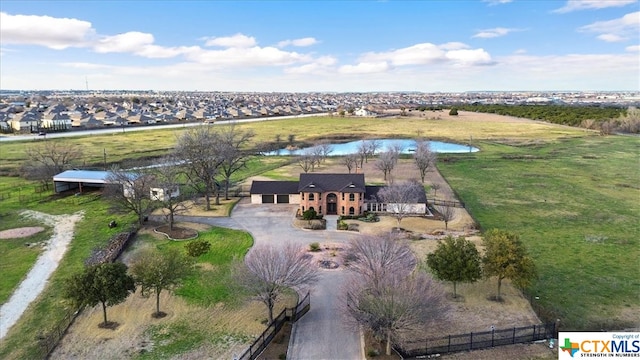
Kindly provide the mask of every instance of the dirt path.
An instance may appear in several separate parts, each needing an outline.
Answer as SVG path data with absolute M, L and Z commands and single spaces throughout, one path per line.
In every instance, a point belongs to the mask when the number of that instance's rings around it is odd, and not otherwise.
M 53 235 L 47 242 L 45 246 L 45 250 L 38 258 L 33 267 L 7 302 L 0 307 L 0 339 L 6 336 L 7 332 L 18 320 L 29 305 L 44 289 L 51 274 L 55 271 L 67 248 L 73 237 L 75 223 L 82 219 L 84 213 L 78 212 L 72 215 L 50 215 L 36 211 L 26 210 L 21 213 L 22 216 L 33 218 L 53 227 Z

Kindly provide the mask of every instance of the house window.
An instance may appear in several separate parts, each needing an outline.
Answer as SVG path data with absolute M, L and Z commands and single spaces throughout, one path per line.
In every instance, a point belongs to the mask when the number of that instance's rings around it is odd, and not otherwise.
M 309 210 L 312 211 L 312 210 L 315 211 L 314 207 L 309 207 Z
M 362 193 L 359 193 L 359 200 L 362 200 Z
M 158 191 L 156 190 L 152 190 L 152 195 L 155 197 L 157 197 L 158 193 Z
M 319 201 L 323 200 L 322 199 L 322 193 L 319 193 Z
M 310 201 L 314 201 L 314 193 L 310 193 L 308 197 L 309 202 Z
M 342 201 L 346 200 L 345 199 L 344 193 L 341 194 L 342 198 Z
M 341 208 L 341 214 L 344 215 L 345 213 L 345 208 L 343 205 Z
M 355 201 L 355 195 L 354 193 L 350 193 L 349 196 L 349 201 Z
M 322 206 L 319 206 L 319 210 L 318 214 L 322 214 Z
M 304 214 L 305 210 L 305 208 L 303 205 L 302 207 L 302 211 Z
M 304 200 L 304 193 L 301 193 L 301 200 Z
M 350 207 L 349 210 L 349 215 L 353 215 L 355 214 L 355 210 L 354 207 Z

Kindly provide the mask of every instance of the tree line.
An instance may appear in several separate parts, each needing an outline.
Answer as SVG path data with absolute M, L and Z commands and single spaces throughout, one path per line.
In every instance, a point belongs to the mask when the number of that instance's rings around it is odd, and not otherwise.
M 640 132 L 640 118 L 637 109 L 632 107 L 589 105 L 523 105 L 487 104 L 464 104 L 455 106 L 455 109 L 475 112 L 490 113 L 501 115 L 518 117 L 544 121 L 557 124 L 600 130 L 607 134 L 615 131 L 635 133 Z

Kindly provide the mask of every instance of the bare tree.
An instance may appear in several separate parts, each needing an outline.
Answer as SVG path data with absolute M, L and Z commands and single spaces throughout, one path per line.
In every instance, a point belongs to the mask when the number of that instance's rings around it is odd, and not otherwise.
M 347 154 L 346 156 L 342 157 L 341 161 L 343 165 L 347 167 L 349 174 L 355 167 L 355 169 L 357 173 L 358 163 L 357 154 Z
M 434 199 L 437 195 L 437 190 L 440 189 L 440 185 L 437 183 L 432 183 L 430 187 L 431 187 L 432 190 L 433 188 L 434 194 Z
M 302 169 L 305 173 L 306 173 L 313 170 L 315 166 L 315 158 L 311 150 L 309 149 L 305 149 L 302 153 L 296 157 L 296 160 L 298 164 Z
M 449 222 L 455 218 L 456 212 L 454 207 L 450 206 L 446 206 L 442 205 L 444 206 L 435 206 L 436 210 L 440 213 L 442 219 L 445 223 L 445 230 L 449 229 L 448 228 L 448 222 Z
M 362 167 L 363 169 L 364 163 L 368 161 L 369 148 L 367 142 L 363 140 L 358 144 L 356 153 L 359 161 L 359 165 L 361 169 Z
M 269 323 L 273 323 L 273 309 L 281 293 L 287 288 L 299 288 L 313 284 L 318 279 L 318 268 L 316 264 L 312 264 L 311 258 L 307 257 L 303 248 L 288 243 L 280 247 L 272 245 L 257 245 L 249 252 L 245 258 L 244 264 L 240 262 L 236 263 L 233 268 L 233 276 L 239 285 L 248 291 L 258 300 L 264 303 L 268 309 Z
M 346 251 L 345 258 L 348 259 L 348 269 L 376 285 L 391 272 L 407 275 L 413 270 L 416 264 L 415 258 L 407 242 L 398 239 L 394 239 L 391 235 L 386 236 L 361 236 L 350 240 L 348 249 Z
M 81 158 L 81 148 L 73 144 L 58 141 L 46 140 L 43 144 L 26 148 L 27 161 L 23 164 L 22 169 L 23 175 L 28 179 L 38 180 L 44 185 L 48 187 L 54 176 L 70 168 L 72 164 Z
M 400 224 L 403 218 L 407 217 L 410 213 L 415 213 L 415 204 L 419 201 L 425 201 L 425 195 L 424 188 L 420 183 L 414 180 L 402 183 L 395 183 L 385 187 L 379 191 L 379 195 L 382 201 L 387 204 L 387 210 L 397 219 L 397 228 L 400 229 Z
M 391 343 L 400 343 L 424 334 L 434 321 L 446 316 L 447 305 L 446 307 L 444 292 L 441 286 L 425 273 L 417 273 L 407 276 L 394 273 L 382 280 L 376 287 L 361 278 L 351 277 L 347 280 L 343 293 L 343 306 L 347 314 L 358 324 L 372 331 L 376 338 L 385 341 L 386 345 L 385 354 L 391 355 Z
M 163 159 L 161 163 L 165 165 L 155 168 L 155 173 L 156 181 L 153 187 L 158 190 L 162 190 L 162 196 L 152 194 L 152 199 L 156 201 L 161 207 L 169 225 L 169 229 L 173 231 L 174 220 L 175 216 L 189 209 L 185 202 L 186 196 L 180 190 L 180 176 L 182 172 L 179 166 L 176 165 L 177 161 L 175 157 L 169 156 Z
M 395 167 L 399 158 L 400 153 L 397 149 L 389 148 L 388 150 L 380 154 L 375 164 L 376 168 L 383 172 L 384 176 L 384 180 L 387 181 L 388 176 Z
M 312 157 L 312 161 L 311 165 L 312 165 L 311 171 L 314 172 L 316 166 L 320 166 L 324 158 L 324 151 L 320 145 L 317 145 L 309 149 L 310 152 Z
M 139 226 L 143 225 L 145 217 L 153 210 L 155 205 L 150 196 L 151 188 L 155 181 L 155 179 L 153 175 L 143 170 L 129 171 L 113 167 L 110 171 L 106 179 L 107 183 L 105 187 L 104 194 L 105 198 L 118 208 L 125 210 L 132 211 L 137 215 Z
M 431 321 L 444 313 L 443 291 L 431 278 L 422 273 L 411 273 L 415 269 L 416 259 L 407 243 L 390 237 L 361 237 L 351 240 L 346 256 L 349 261 L 347 268 L 353 273 L 346 282 L 342 292 L 341 304 L 347 315 L 358 324 L 370 329 L 378 338 L 387 341 L 386 353 L 390 354 L 392 341 L 401 341 L 408 333 L 426 328 Z
M 211 196 L 218 194 L 218 186 L 215 177 L 219 175 L 220 167 L 224 160 L 220 150 L 220 136 L 208 127 L 195 127 L 182 134 L 179 138 L 174 152 L 174 156 L 179 159 L 186 171 L 185 172 L 189 185 L 193 187 L 197 192 L 204 194 L 206 205 L 206 210 L 211 210 Z M 216 196 L 217 202 L 215 203 L 219 205 L 218 196 Z
M 320 149 L 322 157 L 322 158 L 323 163 L 332 151 L 333 153 L 333 147 L 330 143 L 326 142 L 324 142 L 318 145 L 318 146 Z
M 426 172 L 433 166 L 436 160 L 436 154 L 433 152 L 431 150 L 428 142 L 421 139 L 417 139 L 416 142 L 416 148 L 413 157 L 417 168 L 419 169 L 422 183 L 424 183 L 425 179 Z
M 367 149 L 368 157 L 369 157 L 373 158 L 378 151 L 382 148 L 382 144 L 381 140 L 375 139 L 367 141 Z
M 225 193 L 225 199 L 229 200 L 229 189 L 231 176 L 239 170 L 245 167 L 248 160 L 251 154 L 247 151 L 246 147 L 254 135 L 253 131 L 237 131 L 234 125 L 222 129 L 218 135 L 221 141 L 218 147 L 221 154 L 219 154 L 223 161 L 220 165 L 221 172 L 224 177 Z

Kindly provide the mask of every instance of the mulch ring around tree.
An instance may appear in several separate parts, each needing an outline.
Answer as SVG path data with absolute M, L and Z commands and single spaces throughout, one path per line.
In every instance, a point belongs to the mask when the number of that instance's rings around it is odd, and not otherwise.
M 168 225 L 163 225 L 154 229 L 155 232 L 165 235 L 168 239 L 173 240 L 190 240 L 194 239 L 198 237 L 198 232 L 194 230 L 177 226 L 173 226 L 173 229 L 170 229 Z

